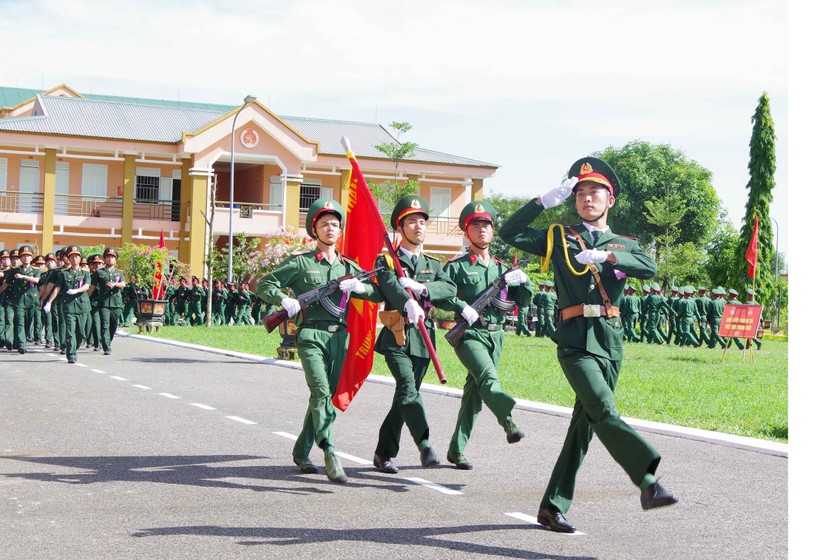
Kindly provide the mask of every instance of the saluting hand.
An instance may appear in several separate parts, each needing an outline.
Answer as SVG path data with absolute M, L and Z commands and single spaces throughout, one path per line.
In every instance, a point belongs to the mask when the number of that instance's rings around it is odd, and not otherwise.
M 569 197 L 578 181 L 578 177 L 571 177 L 563 180 L 560 185 L 552 189 L 540 197 L 541 204 L 546 208 L 552 208 L 557 206 Z

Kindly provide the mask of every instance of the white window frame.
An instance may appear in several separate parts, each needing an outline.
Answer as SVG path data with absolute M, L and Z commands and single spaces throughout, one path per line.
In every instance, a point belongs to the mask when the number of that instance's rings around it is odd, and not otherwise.
M 70 200 L 69 195 L 69 162 L 56 162 L 55 177 L 55 190 L 54 205 L 56 214 L 65 215 L 69 213 Z
M 452 189 L 445 187 L 431 187 L 430 190 L 429 199 L 430 217 L 446 218 L 450 218 L 450 210 L 452 202 L 451 196 L 452 194 Z M 436 205 L 434 201 L 436 199 L 446 198 L 447 202 L 445 208 L 441 211 L 436 211 Z
M 108 166 L 104 164 L 83 163 L 82 170 L 82 177 L 81 192 L 83 201 L 92 201 L 107 198 L 108 170 Z
M 160 204 L 163 199 L 162 192 L 163 188 L 161 174 L 161 170 L 158 168 L 139 167 L 135 169 L 134 188 L 134 197 L 135 203 L 144 204 Z M 141 199 L 138 195 L 138 177 L 156 178 L 158 191 L 156 199 L 146 198 Z M 171 190 L 172 184 L 170 178 L 169 187 L 169 197 L 171 200 Z
M 38 207 L 37 197 L 41 190 L 41 166 L 39 160 L 31 160 L 28 159 L 20 161 L 20 174 L 18 190 L 18 211 L 22 213 L 36 212 Z M 29 185 L 30 177 L 34 177 L 34 182 Z M 28 170 L 34 170 L 34 176 L 32 172 Z
M 282 212 L 285 207 L 285 202 L 286 184 L 285 177 L 281 175 L 270 176 L 269 195 L 269 211 L 276 212 Z
M 8 159 L 6 158 L 0 158 L 0 191 L 7 191 L 7 181 Z

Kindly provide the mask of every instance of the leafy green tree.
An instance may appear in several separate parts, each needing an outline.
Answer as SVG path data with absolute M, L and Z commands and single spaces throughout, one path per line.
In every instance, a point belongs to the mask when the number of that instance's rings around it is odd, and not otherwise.
M 419 192 L 419 183 L 413 179 L 399 181 L 399 166 L 402 161 L 414 157 L 417 144 L 412 142 L 400 142 L 401 135 L 409 132 L 413 128 L 408 122 L 393 122 L 389 125 L 395 132 L 395 142 L 378 144 L 374 147 L 394 163 L 394 178 L 386 180 L 380 183 L 368 183 L 372 195 L 376 198 L 384 200 L 391 209 L 404 196 Z
M 744 218 L 736 250 L 736 258 L 739 282 L 741 286 L 753 286 L 753 279 L 748 276 L 748 264 L 744 256 L 752 237 L 754 222 L 754 216 L 758 216 L 759 229 L 758 234 L 758 265 L 754 282 L 757 301 L 765 305 L 770 303 L 776 291 L 774 279 L 775 266 L 772 223 L 769 219 L 775 181 L 776 162 L 774 125 L 770 111 L 769 96 L 764 92 L 758 101 L 758 105 L 752 118 L 753 128 L 750 144 L 750 157 L 748 167 L 751 175 L 747 185 L 748 195 Z
M 715 230 L 711 240 L 706 246 L 706 254 L 703 265 L 709 279 L 710 289 L 716 286 L 721 286 L 725 288 L 736 286 L 734 262 L 738 238 L 738 234 L 728 217 L 726 210 L 721 210 L 718 226 Z
M 187 277 L 191 276 L 188 266 L 184 263 L 172 258 L 169 253 L 169 249 L 128 243 L 118 249 L 119 256 L 116 268 L 123 270 L 129 277 L 136 275 L 139 283 L 145 286 L 151 292 L 154 285 L 154 277 L 157 262 L 162 262 L 164 274 L 168 272 L 175 278 L 182 275 Z

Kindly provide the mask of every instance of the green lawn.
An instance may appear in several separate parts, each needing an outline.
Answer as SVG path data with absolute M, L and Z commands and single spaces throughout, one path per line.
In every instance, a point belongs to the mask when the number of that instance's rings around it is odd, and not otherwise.
M 723 360 L 723 351 L 642 344 L 626 344 L 621 377 L 615 392 L 620 414 L 630 417 L 787 443 L 788 432 L 788 342 L 765 340 L 761 350 L 755 353 L 755 361 L 733 346 Z M 523 338 L 507 333 L 500 368 L 502 386 L 517 398 L 571 407 L 574 398 L 555 358 L 554 344 L 549 339 Z M 280 338 L 275 334 L 269 335 L 261 325 L 230 327 L 167 327 L 153 336 L 274 358 Z M 450 387 L 462 388 L 466 373 L 439 331 L 438 336 L 438 353 Z M 373 374 L 390 375 L 381 355 L 374 359 Z M 435 384 L 439 383 L 431 366 L 425 382 Z

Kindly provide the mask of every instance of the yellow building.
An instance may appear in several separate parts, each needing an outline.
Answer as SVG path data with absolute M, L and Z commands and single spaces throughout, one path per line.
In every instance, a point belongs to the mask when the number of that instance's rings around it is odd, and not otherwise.
M 119 246 L 128 242 L 156 246 L 162 229 L 168 249 L 195 272 L 205 270 L 207 243 L 226 247 L 230 233 L 262 238 L 281 228 L 298 229 L 311 201 L 326 195 L 345 203 L 349 164 L 339 140 L 346 135 L 369 183 L 394 178 L 394 164 L 374 146 L 397 141 L 379 124 L 278 116 L 255 99 L 236 106 L 80 94 L 64 84 L 46 91 L 0 87 L 0 248 L 13 248 L 25 243 L 35 245 L 42 254 L 70 244 Z M 432 211 L 424 250 L 440 254 L 457 254 L 464 243 L 456 222 L 463 205 L 482 196 L 484 180 L 495 175 L 496 165 L 418 147 L 413 157 L 400 163 L 398 180 L 416 179 Z

